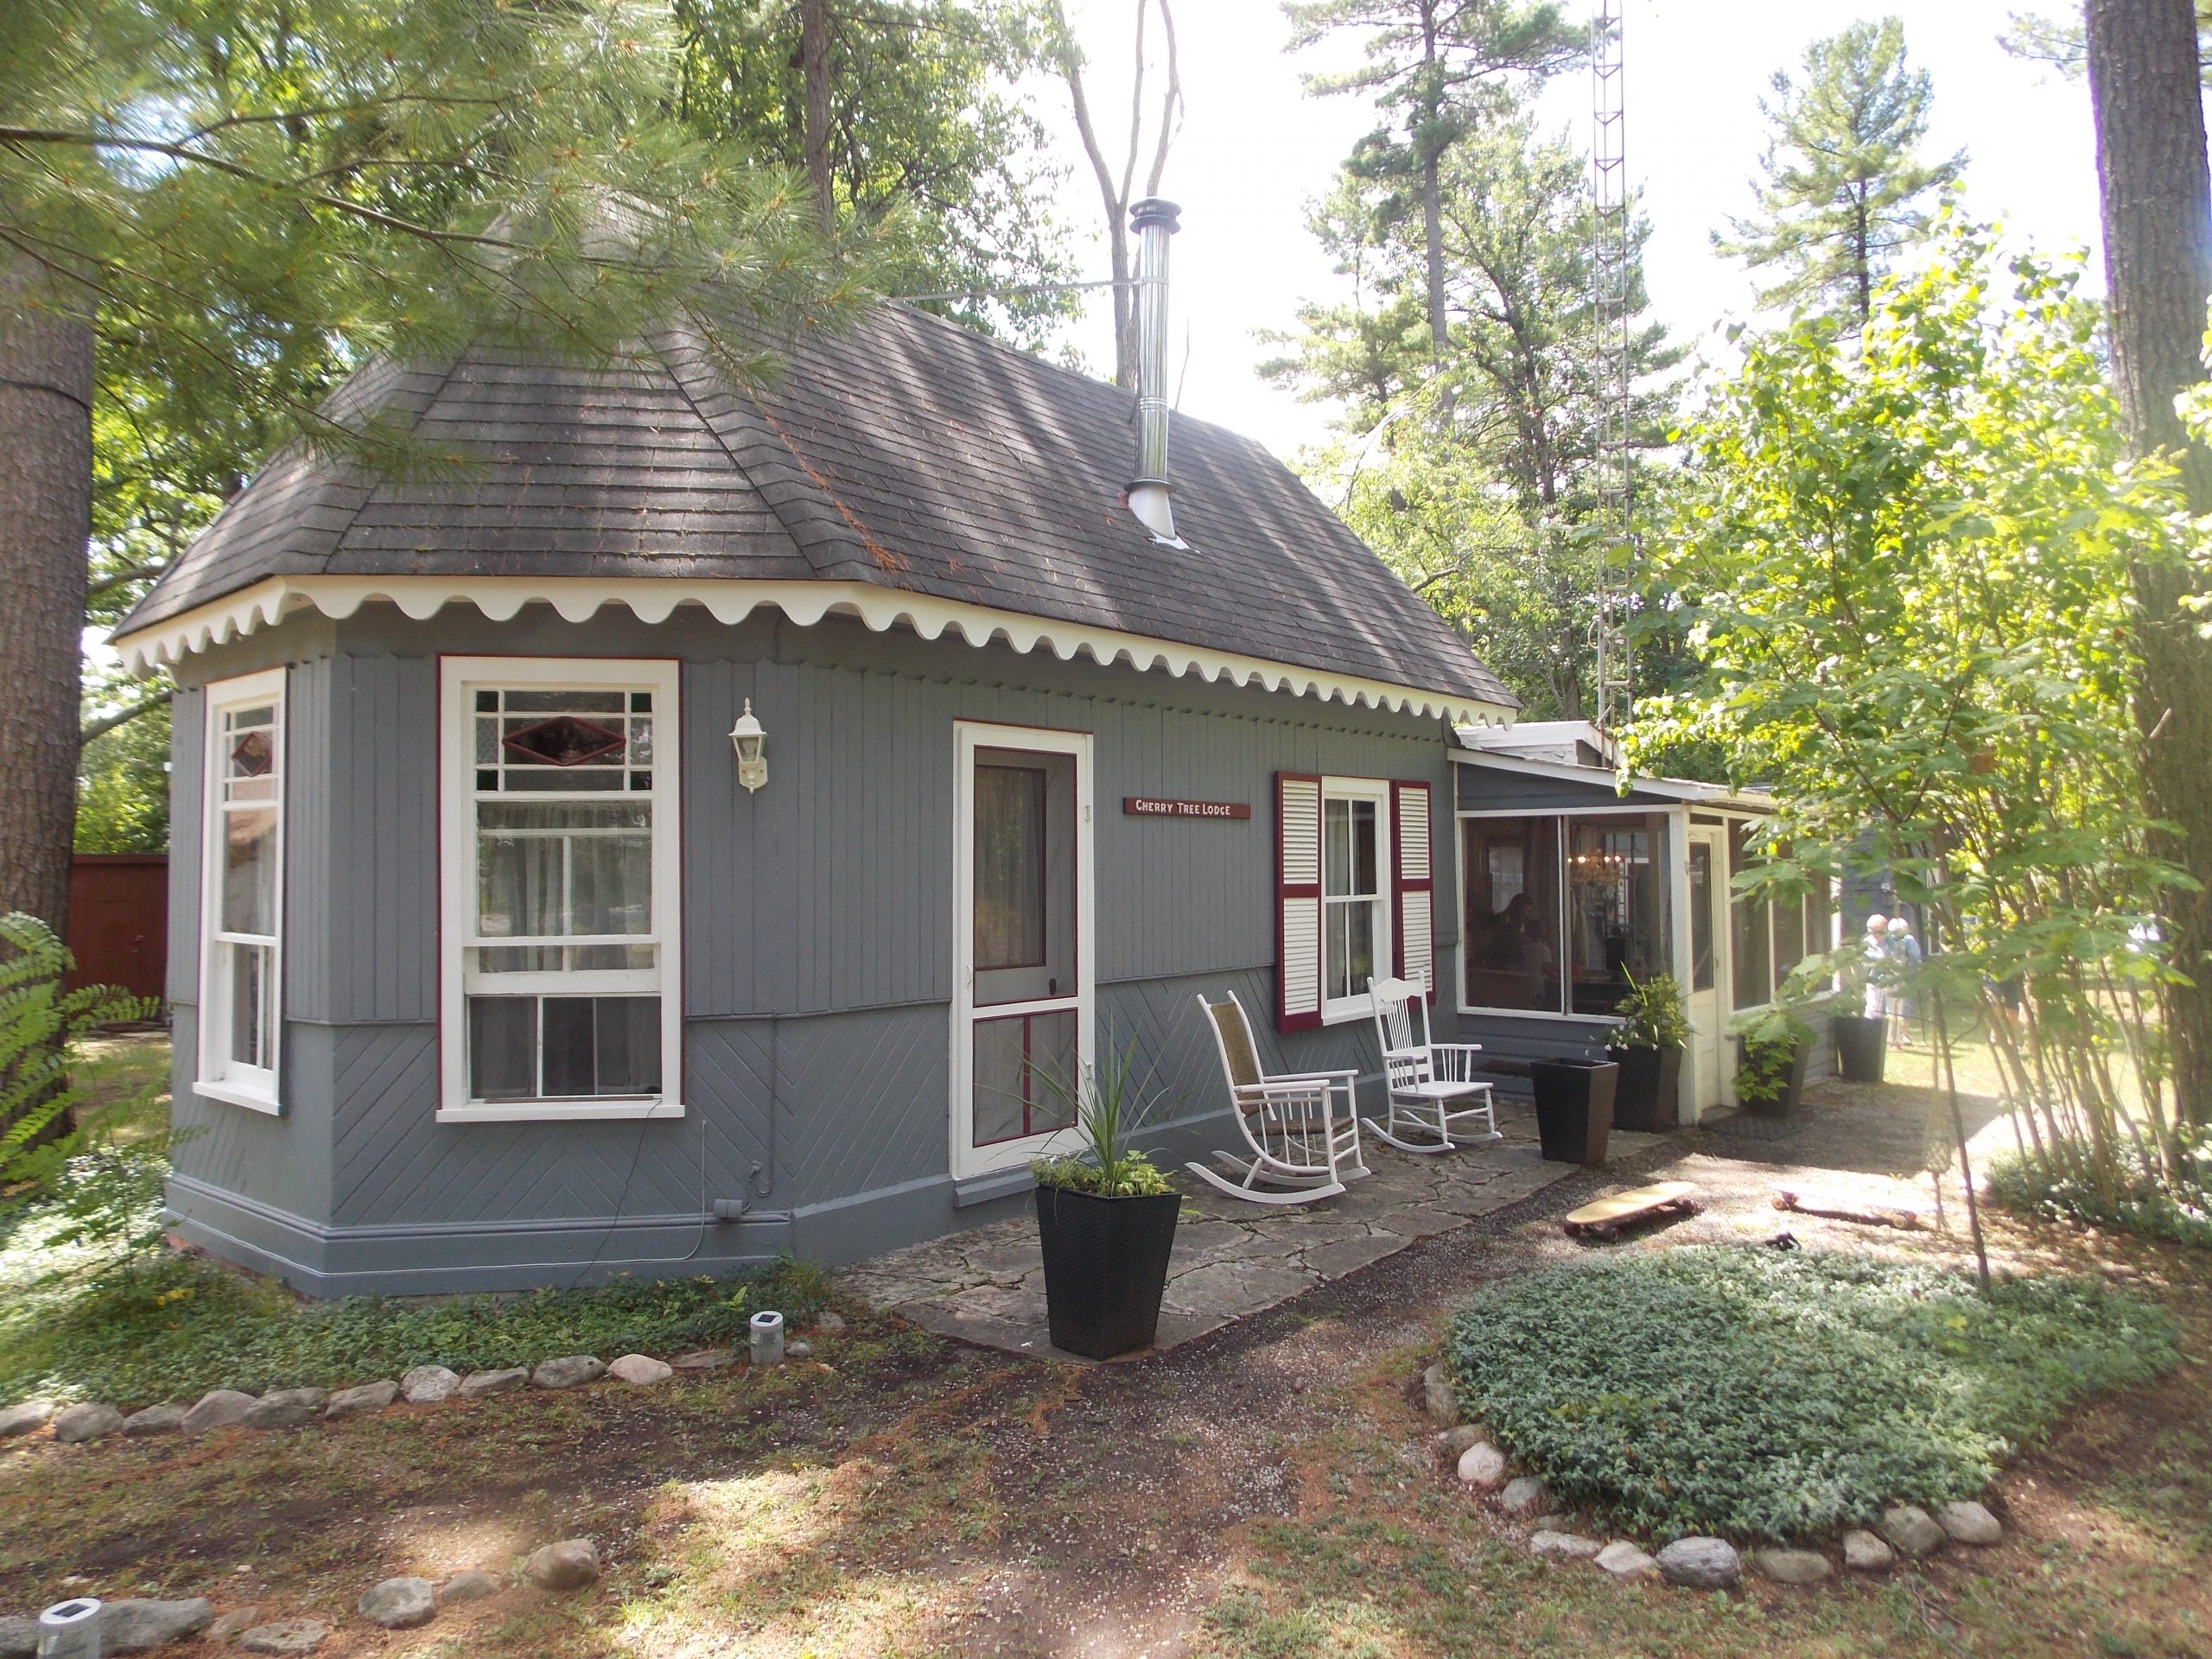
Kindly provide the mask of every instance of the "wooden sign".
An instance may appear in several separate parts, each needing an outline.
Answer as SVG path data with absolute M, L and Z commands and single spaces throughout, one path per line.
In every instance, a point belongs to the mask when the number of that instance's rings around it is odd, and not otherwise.
M 1130 796 L 1123 798 L 1125 815 L 1216 820 L 1249 820 L 1253 810 L 1248 802 L 1216 802 Z

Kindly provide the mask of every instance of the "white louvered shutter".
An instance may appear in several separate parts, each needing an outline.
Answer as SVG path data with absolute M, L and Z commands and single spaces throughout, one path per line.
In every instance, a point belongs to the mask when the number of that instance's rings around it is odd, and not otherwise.
M 1391 788 L 1395 837 L 1393 868 L 1397 909 L 1395 946 L 1395 969 L 1398 976 L 1421 983 L 1433 1002 L 1437 990 L 1433 944 L 1433 887 L 1432 861 L 1430 785 L 1421 781 L 1396 781 Z
M 1277 773 L 1276 828 L 1278 930 L 1277 1029 L 1285 1032 L 1317 1027 L 1321 1023 L 1320 936 L 1321 916 L 1321 779 L 1316 774 Z

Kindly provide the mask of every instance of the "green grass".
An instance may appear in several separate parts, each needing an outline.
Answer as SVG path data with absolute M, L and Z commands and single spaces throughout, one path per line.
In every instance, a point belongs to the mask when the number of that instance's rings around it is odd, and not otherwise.
M 1520 1278 L 1485 1290 L 1455 1317 L 1447 1349 L 1464 1408 L 1503 1447 L 1570 1503 L 1586 1504 L 1656 1537 L 1696 1533 L 1783 1539 L 1870 1520 L 1886 1501 L 1932 1503 L 1980 1492 L 2005 1460 L 2087 1393 L 2148 1380 L 2179 1363 L 2177 1329 L 2164 1309 L 2085 1280 L 2052 1277 L 2001 1282 L 1987 1299 L 1948 1272 L 1829 1254 L 1706 1245 L 1630 1256 Z
M 791 1263 L 746 1278 L 632 1281 L 516 1296 L 396 1300 L 359 1297 L 305 1304 L 284 1291 L 194 1258 L 163 1252 L 126 1272 L 57 1273 L 44 1240 L 51 1219 L 35 1213 L 21 1220 L 0 1254 L 0 1403 L 38 1395 L 101 1400 L 126 1408 L 163 1401 L 189 1401 L 212 1387 L 340 1386 L 397 1376 L 415 1364 L 442 1363 L 458 1370 L 529 1363 L 562 1354 L 664 1353 L 741 1340 L 752 1312 L 775 1306 L 800 1319 L 827 1304 L 827 1281 L 819 1273 Z

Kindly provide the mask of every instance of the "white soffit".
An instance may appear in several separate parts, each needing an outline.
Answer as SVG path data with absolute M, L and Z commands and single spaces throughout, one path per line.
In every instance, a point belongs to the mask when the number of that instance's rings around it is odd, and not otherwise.
M 724 625 L 738 624 L 760 608 L 774 608 L 800 626 L 812 626 L 832 615 L 855 617 L 878 633 L 903 624 L 927 640 L 952 632 L 979 648 L 1001 639 L 1023 655 L 1042 647 L 1064 662 L 1084 655 L 1099 663 L 1273 690 L 1440 718 L 1459 726 L 1510 725 L 1516 711 L 1508 707 L 1369 679 L 854 582 L 404 576 L 349 577 L 306 575 L 273 578 L 188 613 L 116 637 L 111 643 L 134 673 L 143 674 L 271 625 L 290 612 L 310 607 L 332 619 L 349 618 L 370 601 L 388 601 L 413 620 L 425 620 L 449 603 L 468 603 L 493 622 L 511 620 L 530 603 L 546 603 L 566 620 L 581 623 L 607 605 L 626 607 L 648 625 L 664 621 L 681 606 L 696 603 Z

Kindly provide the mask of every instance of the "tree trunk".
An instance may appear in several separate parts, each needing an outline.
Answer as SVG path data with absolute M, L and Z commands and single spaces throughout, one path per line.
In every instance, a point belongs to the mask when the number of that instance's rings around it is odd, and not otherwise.
M 830 86 L 827 0 L 799 0 L 800 22 L 799 56 L 803 92 L 803 146 L 806 176 L 823 231 L 834 231 L 836 213 L 830 154 Z
M 1432 340 L 1433 367 L 1439 368 L 1449 346 L 1440 204 L 1440 175 L 1443 92 L 1438 55 L 1438 29 L 1433 3 L 1424 0 L 1422 13 L 1424 64 L 1420 73 L 1421 91 L 1416 103 L 1415 149 L 1421 159 L 1425 240 L 1427 307 Z
M 8 787 L 0 791 L 0 912 L 26 911 L 66 938 L 79 753 L 81 667 L 91 512 L 93 334 L 86 321 L 16 308 L 22 285 L 0 272 L 0 454 L 7 457 L 8 486 L 0 509 L 0 664 L 6 664 L 14 763 Z
M 2212 176 L 2209 174 L 2193 0 L 2088 0 L 2087 58 L 2096 135 L 2115 387 L 2128 447 L 2137 455 L 2167 450 L 2177 458 L 2192 512 L 2212 513 L 2212 452 L 2190 441 L 2173 405 L 2177 393 L 2206 377 L 2201 353 L 2212 285 Z M 2190 580 L 2179 564 L 2139 563 L 2133 573 L 2138 609 L 2135 710 L 2143 735 L 2146 812 L 2175 830 L 2157 838 L 2155 849 L 2212 889 L 2212 652 L 2183 607 Z M 2162 912 L 2177 962 L 2194 984 L 2170 988 L 2164 1001 L 2178 1109 L 2190 1122 L 2212 1123 L 2212 893 L 2170 891 Z

